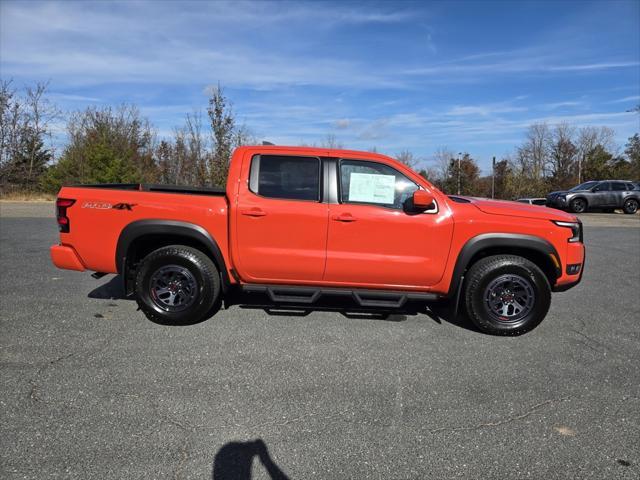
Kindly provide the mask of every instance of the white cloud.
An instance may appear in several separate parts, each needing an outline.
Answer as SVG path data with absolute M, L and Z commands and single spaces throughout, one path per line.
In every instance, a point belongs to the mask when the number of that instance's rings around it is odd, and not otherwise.
M 451 108 L 446 114 L 452 116 L 460 116 L 475 115 L 486 116 L 494 114 L 520 112 L 527 111 L 527 108 L 504 104 L 485 104 L 483 105 L 457 105 Z
M 580 101 L 562 101 L 560 102 L 554 102 L 542 104 L 541 107 L 546 110 L 552 110 L 565 108 L 570 107 L 568 108 L 580 107 L 584 106 L 586 102 Z
M 627 102 L 640 101 L 640 95 L 631 95 L 633 96 L 629 96 L 611 101 L 607 103 L 623 103 Z

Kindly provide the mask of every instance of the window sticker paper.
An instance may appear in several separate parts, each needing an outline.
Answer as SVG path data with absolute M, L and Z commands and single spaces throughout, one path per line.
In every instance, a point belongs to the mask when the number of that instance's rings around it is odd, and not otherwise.
M 352 202 L 358 202 L 382 204 L 394 204 L 395 190 L 395 175 L 385 175 L 362 173 L 350 173 L 349 196 L 348 200 Z

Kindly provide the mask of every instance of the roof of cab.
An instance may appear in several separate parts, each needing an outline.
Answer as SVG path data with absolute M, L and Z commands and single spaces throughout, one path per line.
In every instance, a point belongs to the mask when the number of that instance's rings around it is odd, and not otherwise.
M 379 153 L 344 149 L 335 149 L 318 147 L 296 146 L 272 145 L 247 145 L 245 146 L 238 147 L 238 149 L 244 149 L 264 151 L 264 152 L 275 151 L 279 152 L 286 151 L 291 153 L 308 154 L 313 154 L 319 156 L 344 157 L 342 156 L 354 157 L 363 156 L 369 158 L 389 159 L 394 160 L 393 158 Z

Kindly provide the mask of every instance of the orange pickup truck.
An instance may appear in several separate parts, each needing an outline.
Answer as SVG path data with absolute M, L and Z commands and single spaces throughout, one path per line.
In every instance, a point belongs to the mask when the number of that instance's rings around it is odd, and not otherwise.
M 299 147 L 252 146 L 237 148 L 232 157 L 226 189 L 133 184 L 68 186 L 61 189 L 57 202 L 57 218 L 61 242 L 51 247 L 52 262 L 61 269 L 121 274 L 127 295 L 135 298 L 147 317 L 159 323 L 193 323 L 211 317 L 222 305 L 243 304 L 312 309 L 339 306 L 345 310 L 390 312 L 448 299 L 458 310 L 458 304 L 479 329 L 491 334 L 514 335 L 529 331 L 541 322 L 550 307 L 551 291 L 565 291 L 581 281 L 585 257 L 582 224 L 575 216 L 549 208 L 510 202 L 445 195 L 409 168 L 387 156 L 366 152 Z

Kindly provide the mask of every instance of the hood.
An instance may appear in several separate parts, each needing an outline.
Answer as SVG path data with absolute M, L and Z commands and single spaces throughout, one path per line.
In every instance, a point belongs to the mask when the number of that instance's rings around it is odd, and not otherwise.
M 548 193 L 546 197 L 548 198 L 552 198 L 559 195 L 565 195 L 569 193 L 569 192 L 565 190 L 566 191 L 555 191 Z
M 577 221 L 575 216 L 562 211 L 544 206 L 531 205 L 512 201 L 494 200 L 482 198 L 468 197 L 464 197 L 481 211 L 488 214 L 543 219 L 574 222 Z

